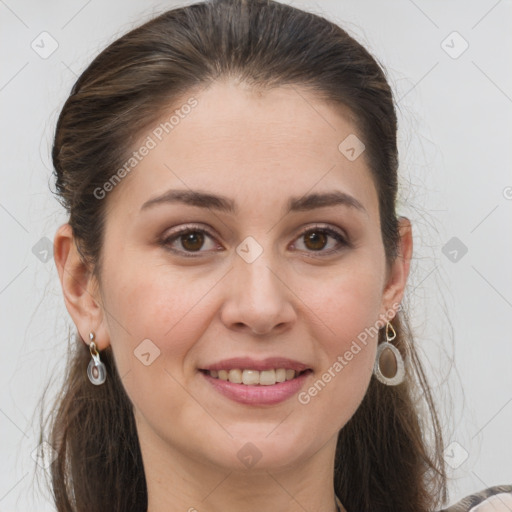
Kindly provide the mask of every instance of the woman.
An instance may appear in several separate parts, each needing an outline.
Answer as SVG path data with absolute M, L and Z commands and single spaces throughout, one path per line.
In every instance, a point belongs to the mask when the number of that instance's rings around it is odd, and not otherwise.
M 391 90 L 376 60 L 342 29 L 320 17 L 273 1 L 219 0 L 171 10 L 118 39 L 102 52 L 80 76 L 63 108 L 57 124 L 53 152 L 57 190 L 70 219 L 55 235 L 54 252 L 66 306 L 77 328 L 76 351 L 70 355 L 66 385 L 56 405 L 48 439 L 59 455 L 51 468 L 55 501 L 58 511 L 176 512 L 181 511 L 439 511 L 447 499 L 441 430 L 428 384 L 415 350 L 402 302 L 412 253 L 412 228 L 408 218 L 396 216 L 397 173 L 396 118 Z M 511 485 L 486 490 L 505 504 L 512 498 Z M 487 496 L 476 494 L 449 511 L 468 510 Z M 435 442 L 426 444 L 427 432 Z

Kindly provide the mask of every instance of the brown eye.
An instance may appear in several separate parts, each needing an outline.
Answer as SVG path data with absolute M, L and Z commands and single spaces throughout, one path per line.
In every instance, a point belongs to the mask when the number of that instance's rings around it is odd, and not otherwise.
M 188 226 L 166 237 L 160 242 L 163 247 L 172 252 L 187 257 L 201 256 L 201 253 L 218 250 L 213 242 L 216 239 L 205 229 L 193 226 Z M 304 249 L 298 248 L 308 253 L 317 253 L 321 256 L 327 256 L 335 253 L 350 245 L 344 235 L 331 228 L 317 226 L 302 232 L 298 238 L 304 245 Z M 324 250 L 329 245 L 329 240 L 335 240 L 333 245 L 330 249 Z M 205 248 L 209 239 L 213 245 Z
M 309 231 L 304 237 L 306 244 L 310 249 L 315 250 L 320 250 L 324 248 L 327 242 L 328 237 L 320 231 Z
M 216 245 L 213 241 L 214 237 L 205 229 L 193 226 L 188 226 L 162 239 L 160 243 L 163 247 L 172 252 L 186 257 L 190 256 L 194 257 L 196 252 L 198 256 L 207 251 L 215 250 Z M 210 247 L 207 246 L 210 239 Z M 203 248 L 206 244 L 206 249 Z
M 303 240 L 306 252 L 314 253 L 318 253 L 321 255 L 327 255 L 335 253 L 346 247 L 350 246 L 350 245 L 346 238 L 340 233 L 333 229 L 325 227 L 313 227 L 305 231 L 299 236 L 299 240 Z M 338 243 L 332 244 L 330 249 L 324 250 L 329 244 L 329 239 L 333 240 Z
M 198 231 L 192 231 L 186 234 L 182 234 L 179 238 L 184 249 L 191 251 L 195 251 L 199 250 L 202 246 L 204 242 L 204 237 L 202 233 Z

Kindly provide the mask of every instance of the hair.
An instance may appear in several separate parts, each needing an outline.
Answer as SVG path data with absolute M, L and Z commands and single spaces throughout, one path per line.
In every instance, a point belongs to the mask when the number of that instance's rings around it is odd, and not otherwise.
M 376 58 L 344 30 L 324 17 L 270 0 L 212 0 L 169 10 L 116 39 L 93 60 L 74 84 L 58 118 L 52 151 L 56 192 L 67 213 L 80 254 L 92 275 L 101 276 L 101 253 L 108 199 L 98 200 L 93 191 L 105 184 L 130 156 L 135 139 L 186 93 L 227 78 L 263 90 L 288 85 L 302 87 L 337 108 L 348 110 L 365 145 L 365 154 L 378 195 L 381 232 L 388 266 L 397 258 L 400 241 L 399 222 L 395 209 L 398 181 L 397 119 L 392 91 Z M 360 406 L 339 434 L 335 457 L 334 490 L 347 510 L 375 512 L 426 511 L 444 502 L 447 496 L 442 433 L 430 388 L 416 351 L 406 312 L 402 307 L 393 320 L 396 336 L 394 343 L 406 361 L 406 380 L 398 386 L 386 386 L 372 378 Z M 109 375 L 103 386 L 93 386 L 85 375 L 90 353 L 78 334 L 70 349 L 64 384 L 41 428 L 41 435 L 55 448 L 57 457 L 51 466 L 52 495 L 59 512 L 139 512 L 147 509 L 147 488 L 132 404 L 123 387 L 110 346 L 100 354 Z

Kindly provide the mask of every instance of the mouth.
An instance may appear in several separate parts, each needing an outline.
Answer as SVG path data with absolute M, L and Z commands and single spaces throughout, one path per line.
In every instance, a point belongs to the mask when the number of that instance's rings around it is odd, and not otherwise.
M 312 369 L 299 370 L 278 368 L 268 368 L 261 370 L 257 370 L 250 368 L 233 368 L 231 369 L 201 369 L 198 373 L 202 375 L 207 385 L 215 392 L 232 401 L 251 406 L 274 406 L 291 399 L 304 387 L 309 379 L 309 375 L 313 373 Z
M 272 406 L 289 400 L 305 386 L 313 369 L 306 363 L 285 357 L 279 356 L 272 356 L 262 359 L 255 358 L 248 356 L 241 356 L 222 360 L 198 368 L 199 372 L 213 391 L 233 401 L 252 406 Z
M 230 369 L 212 370 L 202 369 L 198 370 L 211 378 L 236 384 L 242 384 L 248 386 L 271 386 L 288 381 L 294 380 L 307 373 L 311 373 L 312 369 L 305 369 L 301 371 L 288 368 L 279 368 L 262 370 L 237 368 Z

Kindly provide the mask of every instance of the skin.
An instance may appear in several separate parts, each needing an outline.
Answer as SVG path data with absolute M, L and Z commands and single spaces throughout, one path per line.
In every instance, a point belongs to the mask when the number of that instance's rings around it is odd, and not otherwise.
M 94 330 L 99 351 L 111 345 L 126 390 L 135 407 L 135 416 L 148 486 L 149 512 L 200 511 L 335 511 L 332 477 L 337 434 L 356 411 L 370 383 L 378 339 L 369 336 L 367 345 L 306 405 L 294 397 L 273 406 L 252 406 L 234 402 L 216 392 L 197 369 L 226 358 L 249 355 L 258 358 L 277 355 L 301 361 L 314 369 L 302 390 L 309 388 L 351 345 L 358 335 L 384 318 L 390 320 L 404 293 L 412 251 L 411 225 L 407 218 L 400 218 L 400 255 L 388 268 L 381 236 L 377 194 L 364 153 L 351 162 L 337 149 L 341 141 L 357 131 L 349 118 L 301 88 L 281 87 L 262 93 L 232 82 L 218 82 L 193 94 L 199 104 L 169 133 L 105 199 L 108 203 L 102 270 L 99 281 L 84 267 L 76 250 L 69 225 L 60 227 L 55 238 L 55 258 L 68 311 L 85 341 Z M 237 202 L 237 215 L 180 204 L 160 204 L 140 211 L 146 201 L 170 189 L 197 189 L 227 196 Z M 343 205 L 285 214 L 288 197 L 334 190 L 346 191 L 364 205 L 364 212 Z M 166 245 L 183 252 L 196 248 L 196 258 L 173 253 L 158 241 L 173 230 L 192 222 L 212 231 L 203 244 L 183 242 L 179 237 Z M 315 243 L 300 234 L 318 223 L 347 234 L 351 245 L 343 246 L 329 235 Z M 263 253 L 250 264 L 236 253 L 237 246 L 249 235 L 262 247 Z M 133 353 L 145 338 L 159 348 L 161 354 L 147 367 Z M 262 458 L 250 468 L 241 463 L 236 453 L 250 441 Z M 161 117 L 167 120 L 176 105 Z M 340 252 L 326 254 L 340 246 Z

